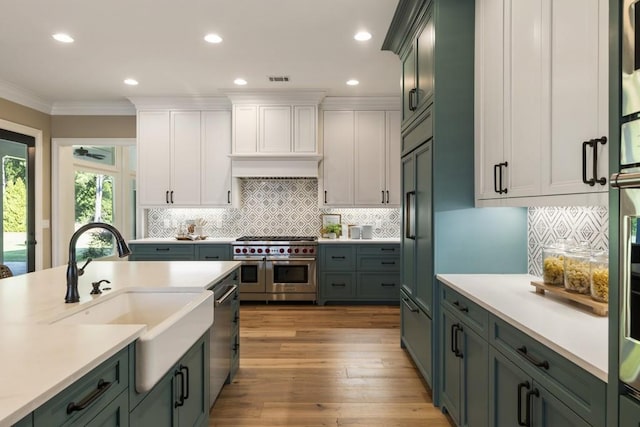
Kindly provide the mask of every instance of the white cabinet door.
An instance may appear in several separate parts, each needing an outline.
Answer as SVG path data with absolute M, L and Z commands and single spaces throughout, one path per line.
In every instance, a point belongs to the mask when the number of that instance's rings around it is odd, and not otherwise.
M 551 19 L 550 29 L 551 35 L 550 57 L 551 113 L 549 155 L 551 160 L 545 166 L 543 177 L 548 188 L 548 194 L 582 193 L 596 191 L 608 192 L 608 185 L 597 184 L 592 187 L 582 182 L 582 143 L 586 141 L 608 135 L 608 3 L 604 0 L 545 0 L 549 6 Z M 608 178 L 608 144 L 598 144 L 598 178 Z M 587 179 L 592 178 L 592 148 L 587 148 Z
M 540 195 L 542 131 L 544 92 L 542 58 L 544 39 L 542 2 L 514 0 L 506 3 L 505 24 L 504 34 L 508 35 L 505 46 L 505 59 L 504 84 L 506 89 L 505 110 L 505 159 L 509 164 L 503 168 L 503 181 L 507 198 Z
M 388 207 L 399 207 L 401 202 L 401 115 L 400 111 L 388 111 L 386 115 L 386 201 Z
M 258 129 L 257 125 L 258 121 L 257 110 L 257 106 L 253 105 L 233 105 L 233 131 L 234 153 L 243 154 L 255 154 L 258 150 L 258 146 L 257 142 L 258 136 Z
M 355 206 L 384 206 L 386 201 L 386 184 L 385 180 L 386 168 L 386 139 L 385 124 L 386 120 L 384 111 L 355 111 Z
M 352 206 L 354 201 L 354 111 L 325 111 L 323 128 L 324 142 L 323 171 L 323 191 L 322 198 L 324 206 Z
M 201 130 L 200 111 L 181 111 L 179 112 L 171 112 L 172 144 L 172 180 L 170 198 L 172 206 L 200 205 L 200 186 L 201 178 L 200 171 L 201 151 L 200 153 Z
M 294 147 L 293 151 L 297 153 L 316 153 L 317 149 L 317 137 L 316 126 L 317 108 L 311 104 L 310 106 L 293 106 L 294 116 Z
M 290 153 L 292 150 L 291 137 L 292 132 L 291 115 L 291 106 L 259 106 L 259 151 L 263 153 Z
M 139 111 L 137 119 L 137 155 L 138 159 L 137 182 L 138 189 L 137 193 L 138 203 L 142 206 L 149 206 L 168 205 L 169 197 L 171 173 L 171 148 L 170 115 L 169 111 L 157 112 Z
M 201 170 L 202 179 L 201 186 L 201 204 L 208 206 L 229 206 L 233 203 L 232 194 L 231 161 L 229 155 L 231 151 L 231 113 L 227 111 L 202 111 L 202 140 L 201 151 L 202 155 Z
M 496 185 L 494 178 L 495 166 L 505 161 L 504 152 L 504 134 L 505 130 L 504 111 L 505 92 L 504 87 L 505 70 L 504 55 L 505 38 L 504 33 L 504 0 L 478 0 L 476 4 L 476 28 L 475 49 L 477 53 L 475 59 L 475 176 L 476 199 L 494 199 L 503 197 L 495 191 Z

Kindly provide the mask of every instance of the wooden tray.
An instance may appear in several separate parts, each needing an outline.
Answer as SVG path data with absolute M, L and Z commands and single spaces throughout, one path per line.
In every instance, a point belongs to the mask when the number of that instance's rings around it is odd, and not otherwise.
M 542 282 L 532 281 L 531 285 L 536 287 L 536 293 L 543 295 L 547 292 L 549 292 L 562 298 L 570 300 L 587 307 L 591 309 L 593 313 L 599 316 L 608 316 L 608 303 L 600 302 L 592 299 L 590 295 L 570 292 L 561 287 L 549 285 Z

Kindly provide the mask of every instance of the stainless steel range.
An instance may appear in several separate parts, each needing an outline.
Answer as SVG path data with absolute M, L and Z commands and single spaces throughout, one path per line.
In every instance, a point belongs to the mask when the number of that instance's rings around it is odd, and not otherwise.
M 315 301 L 317 297 L 316 261 L 317 255 L 317 237 L 309 236 L 243 236 L 232 243 L 234 260 L 242 261 L 240 280 L 240 300 L 249 301 Z

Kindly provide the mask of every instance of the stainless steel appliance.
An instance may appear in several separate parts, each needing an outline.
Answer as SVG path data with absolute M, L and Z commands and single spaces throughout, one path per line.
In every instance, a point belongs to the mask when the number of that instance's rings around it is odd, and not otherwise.
M 305 236 L 243 236 L 232 243 L 234 260 L 242 261 L 240 280 L 240 300 L 267 301 L 281 300 L 292 301 L 315 301 L 317 297 L 316 261 L 317 257 L 317 238 Z
M 236 284 L 238 274 L 234 272 L 219 282 L 211 289 L 214 293 L 214 321 L 210 331 L 210 373 L 209 377 L 210 385 L 210 407 L 212 407 L 223 386 L 228 379 L 231 367 L 231 358 L 233 342 L 233 312 L 232 305 L 233 301 L 238 295 L 238 288 Z
M 623 0 L 622 17 L 623 34 L 622 35 L 622 117 L 628 117 L 640 111 L 640 8 L 638 4 L 638 0 Z

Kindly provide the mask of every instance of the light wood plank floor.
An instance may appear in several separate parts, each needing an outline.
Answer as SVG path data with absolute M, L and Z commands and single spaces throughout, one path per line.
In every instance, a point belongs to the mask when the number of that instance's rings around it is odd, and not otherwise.
M 399 308 L 387 306 L 325 306 L 276 304 L 250 305 L 243 303 L 240 308 L 241 328 L 241 350 L 240 369 L 232 384 L 226 385 L 210 413 L 209 426 L 239 427 L 300 426 L 310 427 L 333 426 L 400 427 L 449 427 L 453 425 L 440 410 L 432 405 L 431 397 L 406 353 L 400 347 Z

